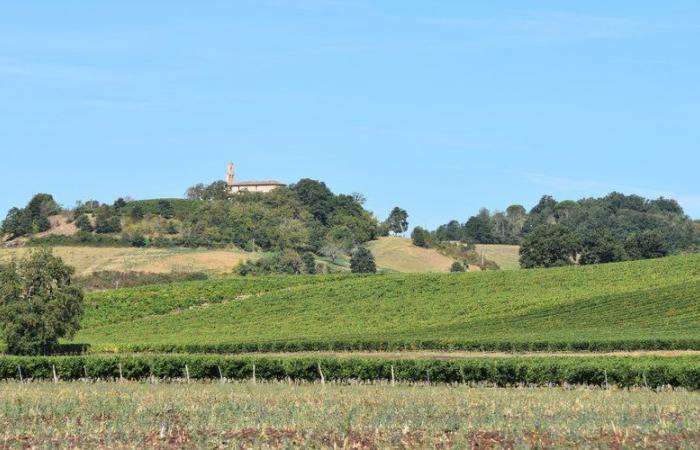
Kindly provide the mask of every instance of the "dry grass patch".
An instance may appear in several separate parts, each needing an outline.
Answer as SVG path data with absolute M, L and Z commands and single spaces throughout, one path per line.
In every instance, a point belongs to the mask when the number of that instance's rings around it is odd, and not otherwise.
M 397 237 L 384 237 L 369 243 L 368 247 L 374 254 L 378 268 L 393 270 L 399 272 L 449 272 L 450 268 L 454 261 L 450 258 L 443 255 L 432 249 L 427 249 L 414 246 L 410 239 Z
M 476 246 L 476 251 L 480 254 L 484 254 L 485 258 L 495 262 L 502 269 L 507 270 L 520 268 L 519 259 L 519 251 L 520 247 L 516 245 L 478 244 Z
M 241 250 L 232 249 L 218 250 L 192 249 L 149 249 L 98 247 L 54 247 L 54 254 L 62 258 L 68 264 L 76 268 L 77 275 L 88 275 L 97 271 L 133 271 L 155 273 L 186 272 L 205 272 L 214 274 L 229 273 L 241 261 L 260 258 L 259 254 L 245 252 Z M 15 249 L 0 249 L 0 261 L 23 255 L 29 249 L 23 248 Z

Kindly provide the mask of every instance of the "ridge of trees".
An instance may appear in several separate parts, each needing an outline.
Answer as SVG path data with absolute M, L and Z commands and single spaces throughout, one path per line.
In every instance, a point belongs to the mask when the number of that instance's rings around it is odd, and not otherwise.
M 456 241 L 474 244 L 521 244 L 521 265 L 526 268 L 535 267 L 548 267 L 578 263 L 590 264 L 659 257 L 692 249 L 697 245 L 700 234 L 700 226 L 689 218 L 675 200 L 665 198 L 651 199 L 614 192 L 600 198 L 586 198 L 576 201 L 558 201 L 546 194 L 528 213 L 522 205 L 512 205 L 503 212 L 483 209 L 463 223 L 455 220 L 441 226 L 432 232 L 422 229 L 413 229 L 414 244 L 422 246 L 433 246 L 441 242 Z

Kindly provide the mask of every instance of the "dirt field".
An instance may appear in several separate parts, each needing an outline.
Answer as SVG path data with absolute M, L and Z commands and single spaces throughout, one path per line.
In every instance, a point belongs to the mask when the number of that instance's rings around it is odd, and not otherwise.
M 156 273 L 185 272 L 205 272 L 213 274 L 228 273 L 241 261 L 259 258 L 258 254 L 244 252 L 240 250 L 163 249 L 111 248 L 79 247 L 54 247 L 54 254 L 64 259 L 67 264 L 75 267 L 78 275 L 88 275 L 93 272 L 105 270 L 116 271 L 136 271 Z M 26 247 L 17 249 L 0 249 L 0 261 L 9 259 L 14 255 L 20 255 L 27 251 Z

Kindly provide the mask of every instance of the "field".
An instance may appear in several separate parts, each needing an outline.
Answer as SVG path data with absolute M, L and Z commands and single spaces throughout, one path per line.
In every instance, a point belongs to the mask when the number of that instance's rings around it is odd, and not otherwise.
M 454 261 L 450 258 L 442 255 L 433 249 L 427 249 L 414 246 L 410 239 L 397 237 L 385 237 L 369 243 L 368 247 L 375 256 L 377 265 L 381 269 L 386 269 L 398 272 L 448 272 L 451 266 Z
M 520 269 L 519 256 L 519 251 L 520 247 L 516 245 L 504 245 L 482 244 L 477 244 L 475 247 L 477 252 L 484 255 L 486 259 L 492 260 L 503 270 Z
M 651 448 L 697 448 L 700 444 L 700 393 L 681 391 L 620 390 L 539 388 L 501 389 L 414 385 L 383 385 L 253 384 L 146 384 L 126 382 L 116 383 L 0 384 L 0 439 L 4 448 L 94 447 L 216 448 L 220 447 L 265 448 L 309 447 L 314 448 L 566 448 L 574 447 Z
M 308 277 L 273 277 L 194 282 L 111 291 L 89 294 L 83 329 L 74 341 L 91 344 L 94 351 L 138 349 L 208 351 L 422 348 L 582 350 L 677 348 L 700 348 L 700 255 L 613 264 L 543 270 L 509 271 L 458 274 L 389 274 L 374 276 L 341 275 Z
M 156 273 L 185 272 L 206 272 L 212 274 L 228 274 L 241 261 L 258 258 L 259 254 L 232 249 L 216 250 L 175 248 L 171 249 L 152 249 L 97 247 L 53 247 L 54 254 L 62 258 L 68 264 L 76 268 L 76 275 L 88 275 L 96 271 L 134 271 Z M 14 255 L 20 255 L 26 252 L 26 247 L 17 249 L 0 249 L 0 261 L 9 259 Z
M 234 249 L 187 249 L 183 248 L 161 249 L 149 248 L 145 249 L 133 248 L 56 246 L 53 252 L 76 269 L 78 275 L 88 275 L 97 271 L 134 271 L 156 273 L 183 272 L 204 272 L 214 275 L 230 274 L 235 266 L 242 261 L 259 258 L 262 254 Z M 371 242 L 369 246 L 375 256 L 379 270 L 393 272 L 448 272 L 453 260 L 440 254 L 434 250 L 419 248 L 412 245 L 409 239 L 390 237 Z M 15 255 L 20 255 L 26 252 L 27 248 L 15 248 L 11 249 L 0 249 L 0 261 L 7 260 Z M 349 271 L 349 258 L 341 257 L 333 267 L 344 271 Z

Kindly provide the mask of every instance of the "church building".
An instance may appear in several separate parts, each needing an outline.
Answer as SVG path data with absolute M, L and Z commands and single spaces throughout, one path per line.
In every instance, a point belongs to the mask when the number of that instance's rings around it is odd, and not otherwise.
M 243 191 L 267 193 L 277 188 L 285 185 L 277 181 L 273 180 L 243 181 L 236 181 L 235 176 L 233 163 L 229 161 L 228 165 L 226 178 L 226 182 L 231 192 L 235 193 Z

